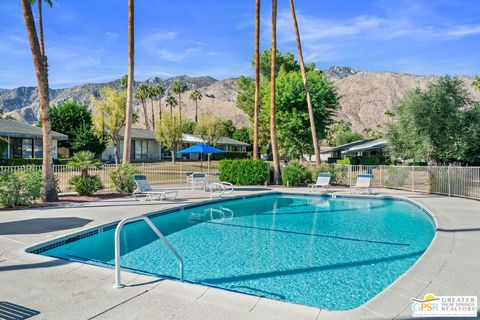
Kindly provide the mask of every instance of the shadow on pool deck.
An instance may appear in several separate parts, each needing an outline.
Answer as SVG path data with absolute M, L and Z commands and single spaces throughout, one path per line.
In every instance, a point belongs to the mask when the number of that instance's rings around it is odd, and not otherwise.
M 70 263 L 71 262 L 66 260 L 60 259 L 56 259 L 50 261 L 44 262 L 25 264 L 19 264 L 3 266 L 0 263 L 0 272 L 7 271 L 21 270 L 30 269 L 36 269 L 47 268 L 65 265 Z
M 339 269 L 355 267 L 363 265 L 370 265 L 376 263 L 389 262 L 409 258 L 418 257 L 425 251 L 417 251 L 411 253 L 389 257 L 385 257 L 381 258 L 342 263 L 327 265 L 310 267 L 294 269 L 290 270 L 266 272 L 228 277 L 222 278 L 216 278 L 198 279 L 198 282 L 204 283 L 217 284 L 228 282 L 244 281 L 265 278 L 298 274 L 328 270 L 335 269 Z
M 92 220 L 75 217 L 59 217 L 57 218 L 38 218 L 0 223 L 0 235 L 11 235 L 34 234 L 40 234 L 82 227 L 93 221 Z
M 11 320 L 19 320 L 28 319 L 41 313 L 35 310 L 24 307 L 19 305 L 4 301 L 0 301 L 0 319 Z

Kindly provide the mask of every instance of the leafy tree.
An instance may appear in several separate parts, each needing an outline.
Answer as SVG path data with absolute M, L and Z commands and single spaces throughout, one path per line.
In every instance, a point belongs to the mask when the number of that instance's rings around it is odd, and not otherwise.
M 286 72 L 295 72 L 300 71 L 300 66 L 296 60 L 295 61 L 295 57 L 291 52 L 287 52 L 283 55 L 277 49 L 276 54 L 276 74 L 282 70 Z M 260 57 L 260 72 L 262 76 L 266 77 L 270 77 L 271 73 L 271 49 L 266 49 Z M 314 64 L 311 64 L 306 66 L 306 70 L 309 71 L 316 69 Z M 254 64 L 254 62 L 251 63 Z
M 180 118 L 182 114 L 181 111 L 181 94 L 185 92 L 188 88 L 186 84 L 183 82 L 178 80 L 176 81 L 175 81 L 172 87 L 172 91 L 176 94 L 178 94 L 178 99 L 179 113 Z
M 150 96 L 150 87 L 144 84 L 141 84 L 141 86 L 140 84 L 135 92 L 135 98 L 139 100 L 140 100 L 142 106 L 143 112 L 144 117 L 145 129 L 150 130 L 150 124 L 148 118 L 148 114 L 147 110 L 146 101 Z
M 222 122 L 223 130 L 222 128 L 223 136 L 230 138 L 232 138 L 233 135 L 236 130 L 237 129 L 232 120 L 228 119 L 229 120 L 223 120 Z
M 104 88 L 100 90 L 100 98 L 92 98 L 92 103 L 94 108 L 93 117 L 93 129 L 96 136 L 104 141 L 112 144 L 114 148 L 115 163 L 118 164 L 119 160 L 118 150 L 119 140 L 119 131 L 125 124 L 127 93 L 124 91 L 120 92 L 110 88 Z M 135 120 L 133 116 L 131 120 Z
M 175 162 L 177 147 L 181 141 L 184 128 L 186 121 L 182 117 L 175 115 L 170 116 L 172 117 L 163 117 L 157 124 L 155 132 L 157 141 L 164 147 L 171 151 L 172 159 L 172 163 L 176 163 Z
M 313 151 L 310 127 L 310 122 L 307 108 L 305 91 L 303 85 L 303 81 L 300 72 L 288 72 L 281 71 L 278 75 L 277 79 L 276 102 L 278 124 L 277 122 L 278 137 L 280 148 L 283 153 L 293 157 L 297 156 L 301 157 L 305 154 Z M 333 120 L 333 116 L 339 104 L 339 97 L 333 83 L 326 79 L 320 71 L 316 70 L 307 72 L 307 77 L 310 89 L 314 119 L 318 136 L 321 139 L 325 137 L 328 126 L 330 126 Z M 269 112 L 267 108 L 269 101 L 268 86 L 263 86 L 263 104 L 261 122 L 268 122 Z
M 233 139 L 247 143 L 252 143 L 251 133 L 248 127 L 242 127 L 236 129 L 232 136 Z
M 353 132 L 352 127 L 351 129 L 351 124 L 345 121 L 341 120 L 341 121 L 335 123 L 329 127 L 326 138 L 326 142 L 328 146 L 337 146 L 364 139 L 363 138 L 363 134 L 357 132 Z
M 189 134 L 193 134 L 195 133 L 195 129 L 197 124 L 196 122 L 186 120 L 185 126 L 184 129 L 184 133 Z
M 195 134 L 199 135 L 206 143 L 215 146 L 220 138 L 228 133 L 226 131 L 225 120 L 219 117 L 215 116 L 205 115 L 200 119 L 195 128 Z
M 472 143 L 477 146 L 479 141 L 473 142 L 471 138 L 479 135 L 479 129 L 475 122 L 478 118 L 478 108 L 472 108 L 472 99 L 462 81 L 456 77 L 445 76 L 433 83 L 425 90 L 416 89 L 408 94 L 395 110 L 395 122 L 390 125 L 387 135 L 389 142 L 389 152 L 394 157 L 405 159 L 413 159 L 417 161 L 427 160 L 430 165 L 437 165 L 441 163 L 447 163 L 451 160 L 470 160 L 466 157 L 473 148 Z
M 198 121 L 198 101 L 202 99 L 203 96 L 202 95 L 196 88 L 195 91 L 194 89 L 190 95 L 190 99 L 194 101 L 195 103 L 195 123 L 199 122 Z
M 69 100 L 50 108 L 50 118 L 52 130 L 65 134 L 70 138 L 66 141 L 58 141 L 59 146 L 68 148 L 75 152 L 83 150 L 88 150 L 98 154 L 104 150 L 104 146 L 100 140 L 91 132 L 92 124 L 92 117 L 87 105 L 78 103 L 73 100 Z M 37 124 L 38 128 L 42 126 L 42 120 L 40 119 Z M 81 138 L 77 136 L 81 133 Z M 81 141 L 85 138 L 85 142 Z
M 167 106 L 171 107 L 170 108 L 170 114 L 172 117 L 173 113 L 173 107 L 176 107 L 178 105 L 177 101 L 175 97 L 169 95 L 168 97 L 167 95 L 166 102 Z

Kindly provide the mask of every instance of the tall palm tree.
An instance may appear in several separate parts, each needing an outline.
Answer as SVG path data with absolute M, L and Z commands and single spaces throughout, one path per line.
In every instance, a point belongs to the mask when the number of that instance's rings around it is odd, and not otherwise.
M 258 159 L 259 155 L 259 149 L 258 151 L 259 144 L 258 140 L 259 140 L 259 123 L 260 85 L 260 54 L 259 50 L 260 36 L 260 0 L 256 0 L 256 5 L 255 28 L 255 51 L 254 55 L 255 73 L 255 93 L 254 116 L 253 139 L 253 159 Z
M 144 119 L 145 125 L 145 129 L 150 130 L 150 124 L 148 118 L 148 114 L 146 105 L 146 101 L 148 98 L 150 93 L 149 92 L 149 88 L 146 84 L 142 84 L 140 85 L 139 85 L 135 93 L 135 98 L 141 101 L 141 103 L 143 110 Z
M 317 167 L 320 165 L 320 154 L 316 130 L 314 117 L 312 104 L 307 79 L 303 57 L 303 55 L 299 30 L 296 16 L 294 4 L 293 0 L 289 0 L 291 12 L 296 38 L 298 54 L 299 61 L 301 73 L 303 81 L 304 88 L 306 93 L 307 106 L 309 115 L 313 146 L 314 146 L 315 159 Z
M 131 140 L 132 114 L 134 94 L 134 0 L 128 0 L 128 74 L 127 93 L 127 97 L 125 119 L 124 141 L 123 146 L 123 163 L 130 163 L 131 149 Z
M 276 55 L 277 51 L 276 40 L 276 31 L 277 9 L 277 0 L 272 0 L 272 29 L 271 40 L 272 44 L 271 55 L 271 85 L 270 108 L 270 126 L 271 144 L 273 160 L 274 174 L 274 184 L 280 184 L 280 166 L 278 150 L 276 134 L 276 108 L 275 104 L 276 84 Z
M 154 87 L 150 86 L 149 85 L 147 93 L 147 97 L 150 99 L 151 107 L 152 126 L 152 130 L 155 130 L 155 120 L 154 105 L 154 101 L 153 103 L 154 97 L 155 99 L 157 95 Z
M 177 106 L 178 103 L 177 102 L 176 98 L 173 96 L 169 95 L 168 97 L 167 95 L 166 102 L 167 106 L 171 107 L 170 108 L 170 115 L 172 118 L 173 111 L 173 107 Z
M 159 102 L 159 120 L 163 119 L 162 118 L 162 114 L 161 101 L 162 98 L 165 94 L 165 90 L 163 86 L 159 84 L 155 87 L 154 88 L 156 95 L 157 98 Z
M 128 74 L 125 74 L 120 80 L 120 85 L 122 89 L 123 90 L 127 90 L 128 88 Z
M 199 122 L 198 121 L 198 101 L 202 99 L 203 95 L 196 89 L 190 94 L 190 99 L 194 101 L 195 103 L 195 123 Z
M 181 94 L 185 92 L 187 89 L 187 85 L 183 82 L 179 80 L 178 80 L 176 81 L 175 81 L 172 87 L 173 92 L 176 94 L 178 94 L 178 99 L 179 115 L 181 118 Z
M 55 179 L 53 169 L 52 145 L 51 126 L 49 112 L 48 70 L 45 61 L 45 57 L 42 53 L 37 33 L 30 0 L 22 0 L 22 9 L 30 44 L 37 82 L 42 124 L 43 161 L 42 164 L 42 176 L 45 186 L 41 199 L 47 202 L 58 201 L 58 197 L 56 189 Z

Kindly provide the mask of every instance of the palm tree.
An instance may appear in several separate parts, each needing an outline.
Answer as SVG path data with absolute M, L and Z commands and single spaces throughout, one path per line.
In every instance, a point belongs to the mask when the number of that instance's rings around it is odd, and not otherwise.
M 43 161 L 42 164 L 42 176 L 45 186 L 42 196 L 42 200 L 47 202 L 58 201 L 58 197 L 57 193 L 53 168 L 51 127 L 49 111 L 48 73 L 45 56 L 42 53 L 37 33 L 30 0 L 22 0 L 22 4 L 23 14 L 30 44 L 37 82 L 42 124 Z
M 143 84 L 139 85 L 135 93 L 135 98 L 141 101 L 143 112 L 145 125 L 145 129 L 150 130 L 150 126 L 148 118 L 148 114 L 146 104 L 146 99 L 148 99 L 149 95 L 149 88 L 146 84 Z
M 165 94 L 165 90 L 163 86 L 159 84 L 155 88 L 154 86 L 155 93 L 159 102 L 159 120 L 163 119 L 162 118 L 162 114 L 161 101 L 162 98 Z
M 148 88 L 147 97 L 150 99 L 151 107 L 152 126 L 152 130 L 155 130 L 155 122 L 154 105 L 153 101 L 155 97 L 156 98 L 157 95 L 154 87 L 150 86 Z
M 127 90 L 128 88 L 128 74 L 125 74 L 120 80 L 120 85 L 123 90 Z
M 254 116 L 253 139 L 253 159 L 258 159 L 259 155 L 258 145 L 259 135 L 259 123 L 259 115 L 260 93 L 260 54 L 259 50 L 260 36 L 260 0 L 256 0 L 256 6 L 255 29 L 255 51 L 254 55 L 255 73 L 255 93 Z
M 177 102 L 176 98 L 170 95 L 168 97 L 167 95 L 166 102 L 167 106 L 170 106 L 170 114 L 172 117 L 173 111 L 173 107 L 177 106 Z
M 123 163 L 130 163 L 131 149 L 131 129 L 133 120 L 132 118 L 132 114 L 134 94 L 134 0 L 128 0 L 128 74 L 127 93 L 127 97 L 125 119 L 124 141 L 123 146 Z
M 90 151 L 81 151 L 74 154 L 74 155 L 68 163 L 68 167 L 80 170 L 82 176 L 89 176 L 88 169 L 97 169 L 102 167 L 102 163 L 95 158 L 95 154 Z
M 309 115 L 312 138 L 312 142 L 314 147 L 316 166 L 319 167 L 320 163 L 320 156 L 317 136 L 314 117 L 312 104 L 307 79 L 303 57 L 301 42 L 297 20 L 293 0 L 289 0 L 293 23 L 296 36 L 297 47 L 301 73 L 303 81 L 304 88 L 306 93 L 307 106 Z
M 173 92 L 176 94 L 178 94 L 178 99 L 179 113 L 180 118 L 181 116 L 181 94 L 184 93 L 187 89 L 187 85 L 183 82 L 178 80 L 176 81 L 175 81 L 172 87 Z
M 272 29 L 271 40 L 272 44 L 271 55 L 271 85 L 270 108 L 270 126 L 271 144 L 273 160 L 274 174 L 274 184 L 280 184 L 280 166 L 276 134 L 276 109 L 275 105 L 276 83 L 276 55 L 277 51 L 276 42 L 276 31 L 277 9 L 277 0 L 272 0 Z
M 199 122 L 198 121 L 198 101 L 202 99 L 203 95 L 196 89 L 193 91 L 192 92 L 189 98 L 195 102 L 195 123 Z

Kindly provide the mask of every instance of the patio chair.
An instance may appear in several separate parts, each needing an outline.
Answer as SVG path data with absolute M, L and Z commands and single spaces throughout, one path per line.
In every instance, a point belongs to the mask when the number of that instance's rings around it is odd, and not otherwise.
M 312 192 L 317 189 L 320 188 L 325 189 L 323 190 L 328 191 L 331 186 L 330 183 L 331 178 L 331 174 L 329 173 L 322 173 L 322 172 L 318 174 L 317 181 L 313 184 L 309 184 L 308 187 Z
M 207 185 L 207 174 L 204 173 L 194 172 L 187 176 L 187 184 L 190 184 L 192 190 L 197 189 L 195 188 L 200 187 L 200 189 L 205 190 L 205 189 Z
M 168 194 L 173 195 L 173 199 L 176 199 L 178 192 L 176 191 L 154 190 L 149 183 L 145 175 L 134 175 L 134 180 L 137 186 L 137 189 L 133 193 L 134 198 L 137 199 L 137 196 L 141 195 L 152 201 L 155 200 L 161 200 L 166 199 Z
M 351 188 L 352 193 L 356 193 L 358 189 L 359 190 L 366 190 L 369 195 L 371 192 L 371 183 L 373 176 L 370 174 L 358 174 L 357 178 L 356 183 L 353 187 L 352 185 Z

